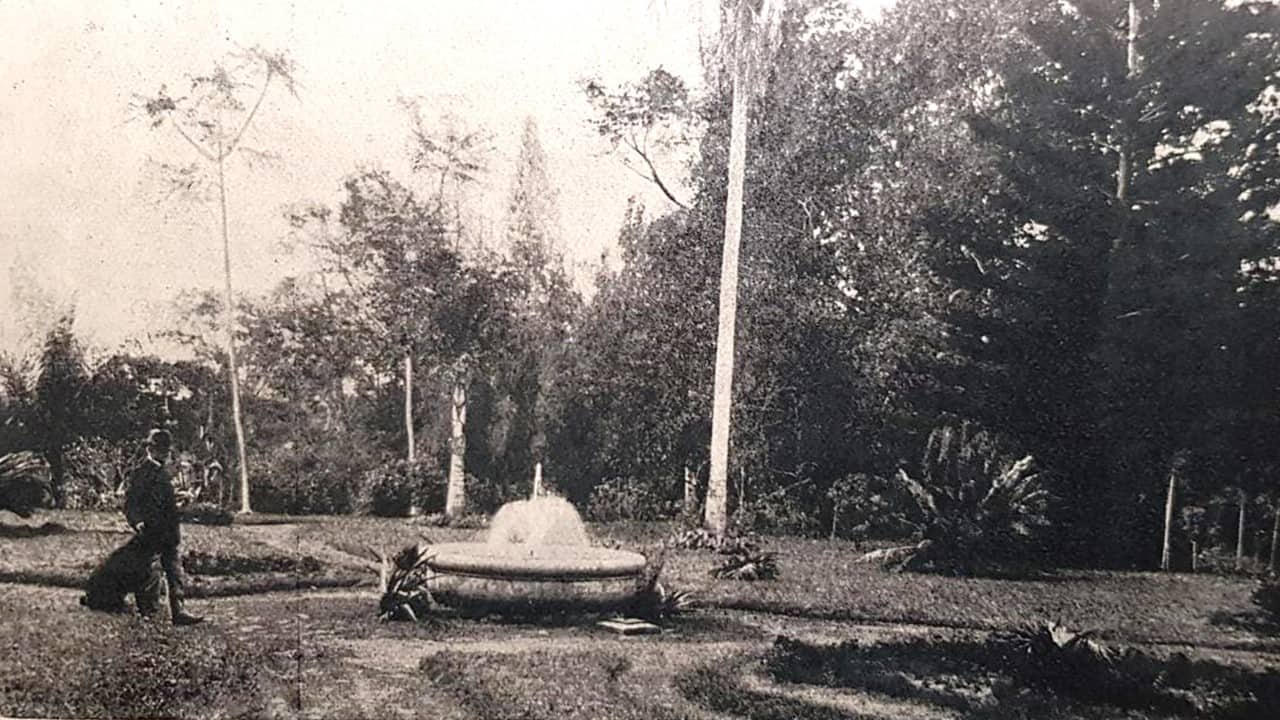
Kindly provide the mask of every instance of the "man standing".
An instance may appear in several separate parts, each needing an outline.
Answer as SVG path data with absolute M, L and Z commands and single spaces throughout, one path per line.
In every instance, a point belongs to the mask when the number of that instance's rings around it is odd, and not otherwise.
M 167 581 L 172 623 L 176 625 L 192 625 L 202 622 L 203 618 L 187 614 L 183 609 L 185 579 L 180 552 L 180 518 L 172 479 L 164 464 L 171 452 L 171 434 L 163 429 L 154 429 L 149 432 L 146 443 L 147 457 L 131 472 L 125 500 L 125 512 L 128 523 L 137 532 L 143 548 L 154 557 L 158 555 Z

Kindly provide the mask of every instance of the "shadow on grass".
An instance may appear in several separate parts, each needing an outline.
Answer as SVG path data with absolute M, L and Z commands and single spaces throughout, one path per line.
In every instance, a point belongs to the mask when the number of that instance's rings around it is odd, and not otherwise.
M 75 532 L 60 523 L 46 522 L 39 526 L 21 525 L 0 525 L 0 538 L 7 539 L 22 539 L 65 534 Z
M 1261 611 L 1226 612 L 1219 611 L 1210 615 L 1210 621 L 1212 625 L 1246 631 L 1262 637 L 1270 638 L 1280 636 L 1280 624 L 1269 618 Z
M 1083 714 L 1105 717 L 1121 712 L 1151 713 L 1157 716 L 1205 717 L 1238 720 L 1271 719 L 1280 703 L 1280 674 L 1258 673 L 1209 661 L 1193 661 L 1178 653 L 1165 660 L 1132 650 L 1107 656 L 1066 652 L 1029 652 L 1027 646 L 1000 639 L 983 642 L 911 640 L 863 646 L 850 640 L 836 645 L 814 645 L 780 636 L 765 657 L 766 670 L 775 680 L 816 686 L 860 690 L 897 699 L 923 702 L 970 717 L 1077 717 Z
M 702 667 L 676 679 L 677 688 L 686 699 L 709 710 L 751 720 L 791 720 L 799 717 L 808 720 L 870 720 L 876 716 L 855 714 L 785 696 L 775 695 L 745 687 L 742 677 L 747 670 L 744 663 L 737 663 L 736 666 Z

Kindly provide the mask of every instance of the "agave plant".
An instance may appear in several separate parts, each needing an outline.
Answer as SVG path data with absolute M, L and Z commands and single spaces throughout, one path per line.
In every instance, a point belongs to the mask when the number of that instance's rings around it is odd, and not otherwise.
M 682 613 L 694 606 L 694 594 L 684 591 L 666 589 L 658 579 L 665 564 L 667 546 L 663 545 L 646 554 L 647 562 L 637 581 L 637 591 L 631 611 L 635 616 L 654 621 L 665 619 Z
M 404 548 L 392 558 L 388 559 L 383 553 L 373 551 L 379 562 L 379 587 L 380 597 L 378 618 L 382 621 L 392 620 L 417 622 L 429 619 L 433 604 L 428 585 L 429 562 L 435 557 L 427 543 L 418 543 Z
M 25 519 L 30 517 L 36 509 L 47 504 L 50 494 L 48 466 L 44 459 L 34 452 L 24 451 L 0 455 L 0 511 L 7 510 Z
M 776 556 L 772 553 L 752 549 L 730 554 L 722 563 L 714 568 L 711 573 L 714 577 L 727 579 L 753 581 L 758 580 L 771 580 L 777 578 L 778 570 Z

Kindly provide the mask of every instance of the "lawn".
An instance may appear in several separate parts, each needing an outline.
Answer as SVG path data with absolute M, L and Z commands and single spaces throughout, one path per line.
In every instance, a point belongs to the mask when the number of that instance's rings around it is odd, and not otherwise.
M 0 715 L 26 717 L 174 717 L 706 718 L 1174 717 L 1270 717 L 1258 710 L 1280 665 L 1280 643 L 1247 601 L 1253 584 L 1246 578 L 1138 573 L 1069 572 L 1029 581 L 951 578 L 889 573 L 853 562 L 859 553 L 848 543 L 769 537 L 764 545 L 779 556 L 779 579 L 752 583 L 711 578 L 718 556 L 709 551 L 677 550 L 667 553 L 662 582 L 697 593 L 700 609 L 669 621 L 660 635 L 620 639 L 585 622 L 559 625 L 445 618 L 431 625 L 376 622 L 372 554 L 422 540 L 471 539 L 478 531 L 429 527 L 408 521 L 367 518 L 314 518 L 302 523 L 184 528 L 195 610 L 211 621 L 191 629 L 79 608 L 74 584 L 111 548 L 128 538 L 123 524 L 111 514 L 49 513 L 18 529 L 6 515 L 0 547 Z M 1164 673 L 1183 661 L 1214 685 L 1169 685 L 1179 703 L 1196 692 L 1222 699 L 1215 704 L 1121 707 L 1069 698 L 1042 689 L 1009 690 L 1020 678 L 986 659 L 990 639 L 1007 630 L 1049 620 L 1092 631 Z M 645 551 L 670 532 L 668 526 L 628 524 L 592 527 L 600 540 Z

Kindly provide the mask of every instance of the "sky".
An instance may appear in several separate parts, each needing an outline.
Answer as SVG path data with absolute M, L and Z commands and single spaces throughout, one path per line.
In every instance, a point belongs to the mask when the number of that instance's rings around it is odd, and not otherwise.
M 0 351 L 21 345 L 23 319 L 13 301 L 15 285 L 32 286 L 59 304 L 76 303 L 77 334 L 94 347 L 109 349 L 171 320 L 172 300 L 181 291 L 222 287 L 222 255 L 216 206 L 162 198 L 155 162 L 192 162 L 195 153 L 168 129 L 153 129 L 129 107 L 136 93 L 155 93 L 162 83 L 178 95 L 188 76 L 207 71 L 239 46 L 286 50 L 298 66 L 298 98 L 276 89 L 263 105 L 244 143 L 279 155 L 272 167 L 228 166 L 231 250 L 237 292 L 259 293 L 306 267 L 305 258 L 279 247 L 288 230 L 281 210 L 300 201 L 340 202 L 342 179 L 361 168 L 385 168 L 408 182 L 408 121 L 398 99 L 420 98 L 428 118 L 446 111 L 495 136 L 491 170 L 481 189 L 488 221 L 498 228 L 525 117 L 536 120 L 558 196 L 565 255 L 581 271 L 613 247 L 628 197 L 638 195 L 653 212 L 670 208 L 656 191 L 625 168 L 588 126 L 590 111 L 578 81 L 595 76 L 611 84 L 632 80 L 660 65 L 697 85 L 699 41 L 714 19 L 715 0 L 410 0 L 405 2 L 197 0 L 94 3 L 57 0 L 0 0 L 0 186 Z

